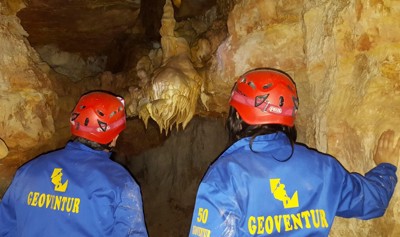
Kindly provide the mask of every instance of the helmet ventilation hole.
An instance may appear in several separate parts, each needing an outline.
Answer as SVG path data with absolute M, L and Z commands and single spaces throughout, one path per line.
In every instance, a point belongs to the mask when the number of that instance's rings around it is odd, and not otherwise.
M 97 109 L 97 113 L 101 116 L 104 116 L 104 113 L 102 111 L 98 110 Z
M 271 83 L 269 83 L 263 86 L 264 91 L 265 90 L 266 90 L 273 86 L 273 84 Z
M 86 118 L 84 124 L 86 127 L 89 123 L 89 118 Z
M 256 89 L 256 87 L 254 83 L 254 82 L 251 81 L 247 83 L 251 88 Z
M 85 109 L 87 107 L 85 105 L 81 105 L 80 108 L 81 109 Z
M 293 102 L 296 110 L 298 110 L 299 106 L 299 102 L 298 98 L 294 97 L 292 97 Z
M 287 85 L 287 87 L 290 91 L 294 92 L 293 88 L 291 86 Z
M 285 97 L 281 96 L 279 98 L 279 105 L 281 108 L 284 104 L 284 98 Z
M 109 117 L 111 118 L 118 112 L 114 111 L 111 113 L 110 113 Z

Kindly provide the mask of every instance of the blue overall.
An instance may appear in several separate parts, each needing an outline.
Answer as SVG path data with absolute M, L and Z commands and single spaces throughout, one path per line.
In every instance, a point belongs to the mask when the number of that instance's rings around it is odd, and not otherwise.
M 112 237 L 127 236 L 148 236 L 144 220 L 140 188 L 128 172 L 123 167 L 109 159 L 112 153 L 101 151 L 96 151 L 78 142 L 69 142 L 64 149 L 42 155 L 19 168 L 11 184 L 0 203 L 0 237 L 8 236 L 41 237 L 51 236 L 64 237 L 78 236 L 92 237 L 108 236 Z
M 210 166 L 199 187 L 196 200 L 189 236 L 216 237 L 280 236 L 290 237 L 313 236 L 328 236 L 335 216 L 350 218 L 368 219 L 378 217 L 384 214 L 395 188 L 397 182 L 396 167 L 390 164 L 381 164 L 369 171 L 365 176 L 355 173 L 348 173 L 336 159 L 328 155 L 323 154 L 296 143 L 293 150 L 287 137 L 282 133 L 257 136 L 252 145 L 253 151 L 249 147 L 250 138 L 245 138 L 238 141 L 229 148 Z

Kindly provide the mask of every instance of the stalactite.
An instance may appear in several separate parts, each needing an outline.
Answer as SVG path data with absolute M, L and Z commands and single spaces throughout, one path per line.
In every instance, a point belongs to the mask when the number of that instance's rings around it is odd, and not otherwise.
M 162 26 L 160 30 L 161 38 L 162 58 L 162 63 L 161 67 L 155 69 L 152 73 L 152 78 L 145 88 L 144 98 L 140 100 L 138 109 L 139 115 L 143 120 L 147 126 L 148 119 L 151 118 L 156 121 L 160 128 L 160 132 L 165 131 L 167 134 L 175 125 L 178 129 L 181 124 L 184 129 L 195 113 L 196 109 L 196 104 L 199 97 L 201 84 L 201 78 L 193 66 L 190 57 L 190 49 L 186 40 L 180 37 L 176 37 L 174 31 L 175 27 L 174 10 L 172 6 L 171 0 L 167 0 L 164 9 L 164 13 L 162 19 Z M 142 78 L 147 78 L 147 76 L 142 76 Z M 145 72 L 141 71 L 142 75 Z

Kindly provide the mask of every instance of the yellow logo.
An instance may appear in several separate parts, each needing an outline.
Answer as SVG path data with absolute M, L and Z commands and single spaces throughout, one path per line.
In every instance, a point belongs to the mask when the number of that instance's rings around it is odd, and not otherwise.
M 62 169 L 60 168 L 55 168 L 51 176 L 51 182 L 55 185 L 54 190 L 60 192 L 65 192 L 68 186 L 68 180 L 66 180 L 63 184 L 62 181 L 62 175 L 63 177 Z
M 280 179 L 270 179 L 270 185 L 271 193 L 273 194 L 274 198 L 282 202 L 285 209 L 299 207 L 298 197 L 298 193 L 296 190 L 295 192 L 291 198 L 287 195 L 284 184 L 280 182 Z
M 79 213 L 80 209 L 81 200 L 77 197 L 73 197 L 57 195 L 39 192 L 35 191 L 30 191 L 27 196 L 27 205 L 34 207 L 49 209 L 49 210 L 65 212 L 70 213 Z M 63 174 L 62 172 L 62 168 L 55 168 L 51 176 L 51 181 L 54 185 L 54 190 L 58 192 L 66 192 L 68 185 L 68 180 L 65 180 L 65 182 L 62 182 L 62 178 Z

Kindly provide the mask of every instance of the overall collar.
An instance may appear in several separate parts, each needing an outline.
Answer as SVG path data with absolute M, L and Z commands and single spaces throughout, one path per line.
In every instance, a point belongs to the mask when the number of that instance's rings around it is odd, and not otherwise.
M 66 149 L 79 150 L 81 150 L 87 152 L 94 153 L 105 158 L 110 158 L 112 153 L 110 152 L 95 150 L 77 141 L 70 141 L 72 142 L 68 142 L 66 146 Z
M 225 151 L 223 155 L 224 156 L 231 154 L 234 152 L 242 151 L 251 150 L 257 153 L 265 154 L 266 153 L 274 157 L 276 160 L 283 161 L 287 160 L 291 155 L 293 150 L 289 138 L 282 132 L 277 132 L 277 133 L 262 135 L 257 136 L 253 141 L 251 148 L 250 145 L 251 137 L 242 138 L 236 142 Z

